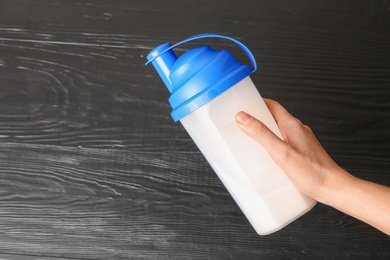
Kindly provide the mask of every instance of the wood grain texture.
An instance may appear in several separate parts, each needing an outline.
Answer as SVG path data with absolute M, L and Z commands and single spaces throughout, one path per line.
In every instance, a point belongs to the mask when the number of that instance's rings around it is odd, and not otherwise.
M 272 259 L 390 259 L 390 238 L 372 228 L 327 206 L 320 205 L 279 232 L 263 237 L 257 235 L 181 126 L 172 122 L 167 102 L 168 92 L 152 68 L 144 66 L 146 55 L 152 48 L 167 41 L 176 42 L 196 33 L 213 32 L 232 36 L 244 42 L 253 52 L 260 68 L 252 77 L 261 94 L 278 100 L 306 124 L 310 125 L 324 146 L 339 164 L 357 176 L 390 186 L 390 1 L 223 1 L 90 1 L 2 0 L 0 6 L 0 259 L 7 259 Z M 207 39 L 185 45 L 179 51 L 200 44 L 211 44 L 217 48 L 226 48 L 245 63 L 245 56 L 237 47 L 225 41 Z

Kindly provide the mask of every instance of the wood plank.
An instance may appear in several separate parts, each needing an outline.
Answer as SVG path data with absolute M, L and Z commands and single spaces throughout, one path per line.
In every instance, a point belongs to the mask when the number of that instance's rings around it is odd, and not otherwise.
M 159 259 L 163 256 L 178 259 L 192 256 L 199 259 L 211 257 L 227 257 L 231 255 L 274 257 L 301 255 L 316 256 L 331 256 L 336 253 L 343 257 L 362 256 L 380 256 L 389 242 L 386 236 L 343 214 L 319 204 L 312 212 L 271 236 L 261 237 L 255 233 L 223 187 L 199 154 L 174 153 L 170 154 L 143 152 L 130 152 L 112 149 L 72 148 L 43 145 L 1 144 L 0 151 L 1 194 L 0 199 L 0 252 L 57 257 L 92 259 L 97 256 L 101 259 L 142 258 Z M 323 242 L 330 247 L 322 247 Z

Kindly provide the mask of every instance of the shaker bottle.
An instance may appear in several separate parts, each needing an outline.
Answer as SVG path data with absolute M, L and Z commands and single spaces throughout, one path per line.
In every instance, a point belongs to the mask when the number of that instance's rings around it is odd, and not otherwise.
M 180 121 L 238 205 L 253 227 L 259 235 L 267 235 L 282 228 L 310 210 L 317 203 L 312 199 L 299 192 L 278 166 L 273 161 L 266 150 L 239 129 L 235 122 L 235 116 L 240 110 L 249 113 L 263 122 L 277 135 L 282 138 L 276 123 L 252 81 L 250 76 L 257 68 L 255 58 L 248 48 L 240 42 L 232 38 L 216 34 L 199 34 L 186 39 L 172 46 L 168 42 L 157 47 L 148 54 L 146 64 L 152 63 L 171 94 L 169 101 L 172 108 L 171 116 L 175 122 Z M 224 50 L 217 51 L 207 46 L 200 46 L 187 51 L 178 58 L 173 51 L 174 48 L 189 41 L 209 37 L 230 40 L 239 46 L 246 54 L 251 62 L 252 68 L 247 65 L 240 64 L 228 51 Z

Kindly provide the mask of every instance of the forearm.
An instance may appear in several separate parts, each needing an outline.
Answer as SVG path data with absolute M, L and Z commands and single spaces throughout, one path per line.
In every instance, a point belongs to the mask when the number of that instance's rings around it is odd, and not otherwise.
M 318 200 L 358 219 L 371 225 L 385 233 L 390 235 L 390 188 L 370 182 L 362 180 L 351 175 L 342 169 L 341 168 L 336 171 L 344 171 L 334 175 L 342 175 L 344 177 L 335 181 L 330 180 L 325 186 L 321 196 Z

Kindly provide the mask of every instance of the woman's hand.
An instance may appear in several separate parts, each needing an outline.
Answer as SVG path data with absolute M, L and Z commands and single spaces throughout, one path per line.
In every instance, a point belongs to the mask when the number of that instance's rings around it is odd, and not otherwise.
M 368 223 L 386 233 L 390 235 L 390 188 L 369 182 L 356 178 L 340 167 L 334 162 L 319 142 L 309 127 L 303 124 L 289 113 L 286 109 L 277 102 L 269 99 L 264 99 L 280 130 L 283 140 L 278 137 L 261 122 L 245 112 L 239 112 L 236 116 L 236 121 L 241 130 L 265 148 L 275 162 L 300 191 L 313 199 L 331 206 Z
M 309 127 L 301 123 L 298 119 L 294 117 L 283 107 L 278 102 L 268 99 L 264 100 L 275 120 L 281 132 L 283 140 L 278 137 L 261 122 L 249 115 L 243 112 L 237 113 L 236 120 L 241 130 L 251 137 L 266 149 L 272 158 L 285 173 L 301 192 L 319 201 L 322 201 L 323 191 L 327 185 L 333 185 L 334 182 L 342 182 L 349 174 L 341 170 L 339 166 L 334 162 L 321 145 Z

